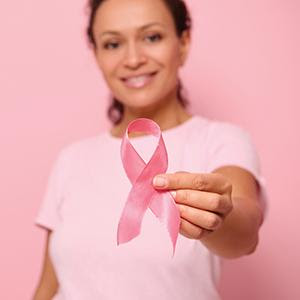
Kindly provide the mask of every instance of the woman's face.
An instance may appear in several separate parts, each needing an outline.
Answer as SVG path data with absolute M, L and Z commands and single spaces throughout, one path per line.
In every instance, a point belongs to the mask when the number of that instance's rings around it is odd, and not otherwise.
M 170 12 L 162 0 L 106 0 L 100 6 L 96 14 L 93 30 L 96 43 L 95 55 L 99 66 L 109 87 L 116 98 L 126 106 L 133 108 L 151 107 L 176 95 L 178 72 L 179 67 L 184 63 L 189 45 L 189 36 L 187 32 L 180 38 L 176 35 L 175 23 Z

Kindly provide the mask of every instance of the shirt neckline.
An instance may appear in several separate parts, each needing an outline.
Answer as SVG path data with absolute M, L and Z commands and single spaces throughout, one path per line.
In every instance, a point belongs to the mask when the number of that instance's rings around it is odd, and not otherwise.
M 182 123 L 174 127 L 168 129 L 162 130 L 162 134 L 164 138 L 174 135 L 175 133 L 177 134 L 181 131 L 186 129 L 188 127 L 192 126 L 192 124 L 200 117 L 197 115 L 192 115 L 191 117 Z M 122 138 L 111 135 L 110 130 L 106 130 L 103 134 L 107 139 L 115 143 L 121 143 L 122 139 Z M 150 137 L 152 137 L 148 135 L 143 135 L 145 136 L 138 136 L 130 139 L 137 142 L 142 141 L 144 141 Z

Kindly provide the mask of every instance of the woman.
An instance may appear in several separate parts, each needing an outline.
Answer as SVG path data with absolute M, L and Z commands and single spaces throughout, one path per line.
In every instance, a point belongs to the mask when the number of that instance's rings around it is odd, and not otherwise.
M 259 188 L 262 181 L 255 149 L 247 133 L 233 124 L 209 120 L 186 112 L 186 102 L 182 96 L 178 72 L 185 62 L 189 50 L 191 23 L 187 8 L 182 0 L 99 0 L 90 2 L 91 12 L 88 34 L 98 65 L 114 97 L 109 116 L 113 124 L 112 129 L 97 136 L 76 142 L 61 151 L 52 170 L 46 194 L 39 212 L 36 222 L 47 229 L 47 241 L 43 271 L 34 299 L 51 299 L 55 293 L 58 299 L 190 299 L 219 299 L 217 288 L 220 258 L 236 258 L 254 252 L 258 242 L 258 233 L 263 217 L 259 199 Z M 167 174 L 158 174 L 153 180 L 153 185 L 156 189 L 171 190 L 180 213 L 181 221 L 175 256 L 170 255 L 171 246 L 167 232 L 152 214 L 147 212 L 143 221 L 141 235 L 126 244 L 116 246 L 116 228 L 131 185 L 125 174 L 119 153 L 121 140 L 130 121 L 141 117 L 149 118 L 157 122 L 162 130 L 169 157 L 169 166 Z M 150 136 L 141 135 L 132 137 L 131 141 L 146 162 L 152 154 L 154 144 Z

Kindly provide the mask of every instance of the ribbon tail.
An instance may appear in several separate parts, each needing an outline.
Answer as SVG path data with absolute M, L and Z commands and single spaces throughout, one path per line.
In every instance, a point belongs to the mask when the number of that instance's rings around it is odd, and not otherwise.
M 145 188 L 144 184 L 138 184 L 132 188 L 129 194 L 121 216 L 119 221 L 117 233 L 117 245 L 128 242 L 134 238 L 139 235 L 141 228 L 142 221 L 145 213 L 148 207 L 153 194 L 152 190 Z
M 173 256 L 174 256 L 180 225 L 180 214 L 178 209 L 172 196 L 168 192 L 164 192 L 154 196 L 149 206 L 151 210 L 160 221 L 165 224 L 169 233 L 173 247 Z
M 175 205 L 171 205 L 169 211 L 169 217 L 167 225 L 170 236 L 172 241 L 173 247 L 173 255 L 174 257 L 176 245 L 180 227 L 180 222 L 181 224 L 180 218 L 180 214 L 178 210 L 176 205 L 174 204 Z

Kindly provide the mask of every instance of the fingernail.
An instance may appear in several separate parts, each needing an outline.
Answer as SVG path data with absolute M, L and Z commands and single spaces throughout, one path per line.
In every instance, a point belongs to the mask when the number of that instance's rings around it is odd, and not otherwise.
M 176 198 L 176 191 L 170 191 L 170 192 L 174 199 Z
M 155 178 L 154 176 L 153 184 L 158 187 L 165 187 L 167 184 L 167 179 L 163 176 L 156 176 Z

